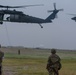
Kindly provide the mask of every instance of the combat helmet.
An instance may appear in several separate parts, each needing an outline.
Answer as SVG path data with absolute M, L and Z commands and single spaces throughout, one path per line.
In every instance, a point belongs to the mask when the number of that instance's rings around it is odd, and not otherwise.
M 56 49 L 51 49 L 51 53 L 54 54 L 56 53 Z

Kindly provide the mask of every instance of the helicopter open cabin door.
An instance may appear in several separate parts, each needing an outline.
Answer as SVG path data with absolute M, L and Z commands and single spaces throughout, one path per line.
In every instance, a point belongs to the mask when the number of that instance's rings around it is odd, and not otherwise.
M 20 19 L 20 15 L 14 14 L 16 15 L 12 14 L 8 17 L 7 16 L 7 21 L 13 22 L 17 22 L 18 21 L 19 23 Z

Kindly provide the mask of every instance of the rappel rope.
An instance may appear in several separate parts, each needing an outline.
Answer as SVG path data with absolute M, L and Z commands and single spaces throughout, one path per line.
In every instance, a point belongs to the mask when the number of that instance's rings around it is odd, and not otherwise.
M 11 44 L 10 37 L 8 31 L 6 24 L 6 23 L 5 21 L 5 26 L 6 34 L 9 46 L 13 46 Z

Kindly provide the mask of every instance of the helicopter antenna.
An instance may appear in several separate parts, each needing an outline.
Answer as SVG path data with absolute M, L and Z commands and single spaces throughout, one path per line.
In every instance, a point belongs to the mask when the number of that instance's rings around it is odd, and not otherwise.
M 7 39 L 10 46 L 12 46 L 11 43 L 8 31 L 6 24 L 6 21 L 5 23 L 5 27 Z

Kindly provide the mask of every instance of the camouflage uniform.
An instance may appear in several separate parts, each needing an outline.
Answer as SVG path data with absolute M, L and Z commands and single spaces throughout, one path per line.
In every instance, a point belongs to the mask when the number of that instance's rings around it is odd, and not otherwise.
M 0 75 L 2 74 L 2 60 L 4 56 L 4 54 L 1 50 L 0 53 Z
M 55 50 L 53 48 L 51 51 L 52 54 L 49 56 L 48 61 L 46 68 L 48 70 L 49 74 L 50 75 L 59 75 L 58 70 L 62 69 L 61 68 L 60 57 L 57 55 Z

